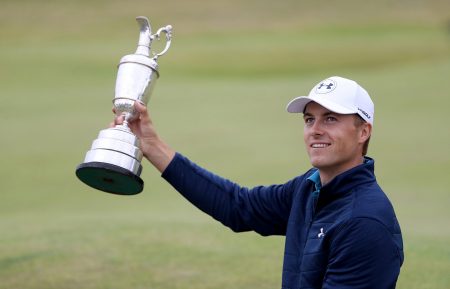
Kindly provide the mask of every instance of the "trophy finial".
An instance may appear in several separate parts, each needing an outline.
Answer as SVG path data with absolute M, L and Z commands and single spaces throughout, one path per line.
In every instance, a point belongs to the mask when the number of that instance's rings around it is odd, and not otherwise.
M 135 54 L 139 54 L 143 55 L 148 56 L 150 55 L 151 41 L 152 41 L 151 28 L 150 24 L 147 18 L 143 16 L 139 16 L 135 18 L 138 23 L 140 28 L 140 32 L 138 46 L 136 51 Z

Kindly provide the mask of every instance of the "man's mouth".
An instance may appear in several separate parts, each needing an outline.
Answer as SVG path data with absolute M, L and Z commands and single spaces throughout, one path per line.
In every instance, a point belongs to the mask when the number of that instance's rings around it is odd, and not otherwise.
M 325 148 L 331 145 L 328 143 L 314 143 L 310 145 L 310 147 L 315 148 Z

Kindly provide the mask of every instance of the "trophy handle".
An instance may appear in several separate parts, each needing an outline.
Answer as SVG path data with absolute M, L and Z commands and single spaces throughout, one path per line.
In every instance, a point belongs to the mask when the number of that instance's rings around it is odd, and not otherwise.
M 151 28 L 148 18 L 143 16 L 139 16 L 135 18 L 140 28 L 140 33 L 138 45 L 137 49 L 135 53 L 136 54 L 144 55 L 149 57 L 149 55 L 151 48 L 152 41 L 155 39 L 160 40 L 161 33 L 165 33 L 166 43 L 165 47 L 162 51 L 158 53 L 152 52 L 153 56 L 153 60 L 157 60 L 159 56 L 165 54 L 169 48 L 171 44 L 172 34 L 172 26 L 168 25 L 159 29 L 156 33 L 152 35 Z
M 154 57 L 152 58 L 155 60 L 160 56 L 166 53 L 169 48 L 171 44 L 172 34 L 172 27 L 171 25 L 167 25 L 167 26 L 161 28 L 153 35 L 151 36 L 153 40 L 154 39 L 160 40 L 161 33 L 163 33 L 164 32 L 166 40 L 166 44 L 164 49 L 161 52 L 157 53 L 153 53 Z

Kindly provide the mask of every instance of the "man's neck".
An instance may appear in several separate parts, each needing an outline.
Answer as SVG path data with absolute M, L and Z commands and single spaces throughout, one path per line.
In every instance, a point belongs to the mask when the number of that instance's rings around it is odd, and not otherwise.
M 346 171 L 351 169 L 364 163 L 364 156 L 360 157 L 362 158 L 356 158 L 354 162 L 348 163 L 347 164 L 337 168 L 336 167 L 328 168 L 319 168 L 320 179 L 321 181 L 322 186 L 323 186 L 330 182 L 337 176 L 345 172 Z

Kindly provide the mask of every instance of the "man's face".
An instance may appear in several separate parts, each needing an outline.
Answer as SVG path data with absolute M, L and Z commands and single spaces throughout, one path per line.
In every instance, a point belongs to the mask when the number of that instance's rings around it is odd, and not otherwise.
M 312 165 L 320 170 L 334 176 L 362 163 L 362 146 L 366 139 L 370 136 L 371 128 L 369 124 L 356 125 L 355 115 L 338 114 L 330 111 L 322 106 L 314 102 L 310 102 L 306 107 L 304 114 L 304 140 L 309 158 Z

